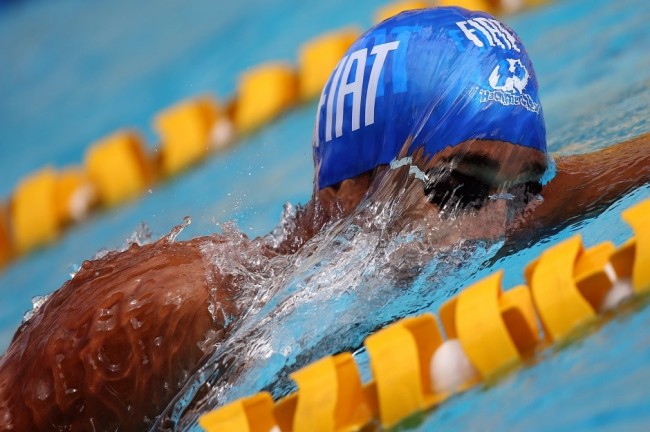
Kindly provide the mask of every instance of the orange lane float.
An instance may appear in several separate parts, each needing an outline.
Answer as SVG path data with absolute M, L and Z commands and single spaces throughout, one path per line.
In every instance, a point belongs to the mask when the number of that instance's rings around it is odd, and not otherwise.
M 85 155 L 85 167 L 89 178 L 96 190 L 99 201 L 104 206 L 113 206 L 121 202 L 132 199 L 141 194 L 153 181 L 154 173 L 151 161 L 146 153 L 142 139 L 138 134 L 132 131 L 125 130 L 118 132 L 92 144 Z
M 355 28 L 347 28 L 340 30 L 331 32 L 310 40 L 301 46 L 298 59 L 299 87 L 300 100 L 309 100 L 316 97 L 320 94 L 330 75 L 347 50 L 358 37 L 361 32 Z
M 481 380 L 491 379 L 532 356 L 547 343 L 564 340 L 596 317 L 599 310 L 609 310 L 633 294 L 650 292 L 650 248 L 650 199 L 623 212 L 623 218 L 633 229 L 634 237 L 617 249 L 608 241 L 585 250 L 578 235 L 549 248 L 526 268 L 525 277 L 531 287 L 523 285 L 504 291 L 501 286 L 503 272 L 499 271 L 468 287 L 441 307 L 438 313 L 447 339 L 442 335 L 435 316 L 429 313 L 400 320 L 367 337 L 364 344 L 368 353 L 373 380 L 362 386 L 352 354 L 344 353 L 322 359 L 291 374 L 299 389 L 274 404 L 270 394 L 265 392 L 233 402 L 204 415 L 198 421 L 207 432 L 330 431 L 358 430 L 377 417 L 384 427 L 392 427 L 411 415 L 440 403 L 454 393 L 465 390 Z M 438 382 L 448 380 L 449 373 L 458 375 L 453 386 Z M 610 308 L 601 308 L 609 297 Z
M 276 117 L 298 102 L 298 75 L 291 65 L 284 63 L 269 63 L 251 69 L 242 74 L 239 81 L 234 121 L 237 132 L 245 133 L 255 130 Z

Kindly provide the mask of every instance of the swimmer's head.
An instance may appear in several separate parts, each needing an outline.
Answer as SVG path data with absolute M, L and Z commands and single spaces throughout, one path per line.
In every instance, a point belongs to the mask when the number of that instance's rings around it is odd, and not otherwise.
M 511 29 L 488 14 L 451 7 L 404 12 L 377 25 L 362 36 L 351 46 L 330 77 L 322 93 L 319 104 L 313 142 L 317 189 L 333 186 L 422 148 L 427 157 L 459 149 L 471 142 L 475 152 L 491 153 L 498 160 L 500 142 L 522 149 L 519 155 L 532 155 L 536 162 L 545 161 L 546 145 L 545 129 L 535 73 L 531 62 L 519 38 Z M 528 161 L 520 161 L 525 167 Z

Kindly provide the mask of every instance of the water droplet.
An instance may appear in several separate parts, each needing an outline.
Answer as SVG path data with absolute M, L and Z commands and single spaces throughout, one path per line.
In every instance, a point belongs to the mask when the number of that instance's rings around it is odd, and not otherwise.
M 138 329 L 143 326 L 143 322 L 138 320 L 136 317 L 132 317 L 130 320 L 131 326 L 132 324 L 133 329 L 137 330 Z
M 35 296 L 31 298 L 32 304 L 32 310 L 26 312 L 23 318 L 23 324 L 29 320 L 36 314 L 49 298 L 51 294 L 48 294 L 43 296 Z
M 44 401 L 49 397 L 51 393 L 51 389 L 50 385 L 46 382 L 40 379 L 36 386 L 35 393 L 36 396 L 38 400 Z
M 114 307 L 110 309 L 101 309 L 95 325 L 97 331 L 110 331 L 114 329 L 116 324 L 116 319 L 113 312 Z
M 95 254 L 92 259 L 95 260 L 101 259 L 110 253 L 110 250 L 106 248 L 100 248 Z M 87 260 L 82 266 L 82 268 L 86 269 L 91 267 L 91 263 Z M 85 264 L 88 263 L 88 265 Z
M 141 222 L 137 227 L 135 231 L 126 239 L 124 243 L 120 249 L 120 251 L 124 251 L 134 245 L 142 246 L 151 242 L 152 237 L 152 233 L 147 224 Z
M 68 272 L 71 279 L 75 277 L 78 272 L 79 272 L 81 268 L 82 267 L 77 264 L 73 263 L 68 266 Z
M 191 224 L 191 217 L 187 216 L 185 216 L 181 224 L 174 227 L 171 231 L 166 237 L 167 241 L 171 243 L 174 242 L 177 237 L 185 228 Z

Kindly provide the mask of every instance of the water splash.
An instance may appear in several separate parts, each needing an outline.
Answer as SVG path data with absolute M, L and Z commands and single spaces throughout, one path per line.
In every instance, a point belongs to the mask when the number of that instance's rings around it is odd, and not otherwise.
M 144 246 L 142 245 L 150 244 L 153 240 L 153 235 L 150 229 L 146 223 L 140 222 L 136 228 L 124 241 L 120 247 L 116 249 L 104 248 L 99 249 L 93 256 L 91 260 L 98 260 L 103 258 L 112 252 L 122 252 L 128 249 L 133 245 Z M 72 273 L 70 277 L 75 277 Z
M 278 226 L 265 238 L 251 240 L 232 223 L 220 224 L 223 233 L 218 242 L 204 243 L 201 250 L 206 262 L 237 282 L 236 301 L 242 316 L 232 317 L 232 334 L 226 342 L 214 347 L 209 361 L 192 376 L 176 401 L 169 406 L 163 418 L 180 429 L 191 428 L 202 411 L 266 388 L 278 398 L 294 388 L 288 377 L 290 372 L 324 355 L 358 348 L 366 336 L 378 328 L 401 317 L 433 309 L 451 293 L 489 268 L 489 261 L 503 243 L 503 238 L 484 226 L 476 221 L 486 215 L 480 212 L 449 211 L 444 218 L 432 214 L 422 187 L 421 171 L 409 161 L 389 172 L 351 215 L 330 224 L 292 255 L 268 255 L 269 246 L 277 247 L 291 234 L 296 222 L 296 210 L 287 204 Z M 212 314 L 219 313 L 218 304 L 208 305 Z M 472 230 L 467 228 L 471 225 L 480 225 Z M 215 292 L 223 287 L 214 285 Z M 155 427 L 162 428 L 162 420 Z
M 48 295 L 36 296 L 32 297 L 31 301 L 32 303 L 32 309 L 25 313 L 22 320 L 22 324 L 28 322 L 39 310 L 47 301 L 51 294 L 46 294 Z
M 133 233 L 127 238 L 120 249 L 122 251 L 127 249 L 134 244 L 141 246 L 152 242 L 152 233 L 150 229 L 146 223 L 140 222 Z
M 288 237 L 291 233 L 295 231 L 296 219 L 296 208 L 290 203 L 284 203 L 280 221 L 267 237 L 267 240 L 272 247 L 277 249 Z
M 191 224 L 191 217 L 187 216 L 185 216 L 180 224 L 174 227 L 171 231 L 166 237 L 166 240 L 171 243 L 173 243 L 180 234 L 185 228 Z
M 68 266 L 68 273 L 70 278 L 74 278 L 76 274 L 80 271 L 81 267 L 81 266 L 75 263 L 73 263 Z

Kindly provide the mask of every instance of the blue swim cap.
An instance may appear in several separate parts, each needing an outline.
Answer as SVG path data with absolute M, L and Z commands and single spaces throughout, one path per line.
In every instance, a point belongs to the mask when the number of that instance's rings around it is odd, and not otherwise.
M 504 141 L 546 152 L 546 134 L 535 72 L 521 41 L 512 30 L 488 14 L 454 7 L 407 11 L 383 22 L 366 32 L 351 46 L 330 77 L 322 92 L 317 112 L 313 143 L 313 150 L 318 189 L 336 184 L 394 160 L 409 137 L 413 138 L 409 152 L 424 146 L 425 154 L 432 155 L 446 148 L 473 139 Z

